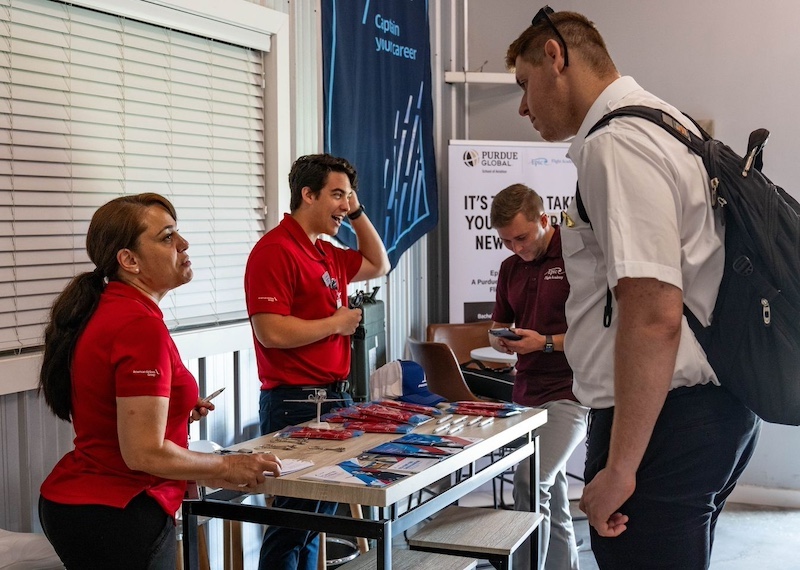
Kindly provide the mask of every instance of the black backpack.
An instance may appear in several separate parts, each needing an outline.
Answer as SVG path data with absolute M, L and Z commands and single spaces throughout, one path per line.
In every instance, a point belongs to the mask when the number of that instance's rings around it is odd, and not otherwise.
M 746 157 L 742 158 L 721 142 L 712 138 L 698 125 L 702 138 L 697 136 L 666 112 L 643 106 L 628 106 L 611 111 L 589 130 L 590 134 L 605 126 L 615 117 L 632 116 L 648 120 L 661 127 L 701 157 L 710 178 L 712 207 L 723 209 L 725 226 L 725 267 L 710 326 L 704 328 L 684 304 L 684 313 L 721 383 L 766 422 L 800 426 L 800 203 L 761 174 L 761 153 L 769 133 L 762 128 L 751 134 Z M 576 194 L 576 205 L 582 219 L 590 224 L 578 190 Z M 610 325 L 611 295 L 608 291 L 604 324 Z

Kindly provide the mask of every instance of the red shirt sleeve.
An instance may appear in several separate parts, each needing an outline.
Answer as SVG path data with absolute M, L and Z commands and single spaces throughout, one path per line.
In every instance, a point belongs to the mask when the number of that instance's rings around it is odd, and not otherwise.
M 167 329 L 163 321 L 154 317 L 145 317 L 131 322 L 118 333 L 113 344 L 110 357 L 114 369 L 115 397 L 146 396 L 155 396 L 170 397 L 172 366 L 169 349 L 172 343 Z
M 255 250 L 251 255 L 245 276 L 245 284 L 247 309 L 250 316 L 261 313 L 272 313 L 282 315 L 290 315 L 298 272 L 295 261 L 287 248 L 283 248 L 276 245 L 266 245 Z

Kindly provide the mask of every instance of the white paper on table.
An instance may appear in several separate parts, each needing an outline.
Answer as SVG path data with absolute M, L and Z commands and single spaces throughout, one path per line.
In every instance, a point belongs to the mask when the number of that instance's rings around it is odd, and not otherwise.
M 342 483 L 349 483 L 361 485 L 365 485 L 365 483 L 352 475 L 337 465 L 332 465 L 330 466 L 324 467 L 302 476 L 300 477 L 303 479 Z
M 310 460 L 304 460 L 291 458 L 281 459 L 281 476 L 290 474 L 313 466 L 314 462 Z M 265 475 L 272 476 L 271 472 L 264 472 Z

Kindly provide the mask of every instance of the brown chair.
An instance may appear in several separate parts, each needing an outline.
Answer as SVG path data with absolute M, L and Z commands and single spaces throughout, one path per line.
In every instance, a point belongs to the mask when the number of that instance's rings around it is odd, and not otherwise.
M 479 401 L 478 397 L 473 394 L 467 385 L 456 357 L 453 351 L 446 343 L 418 341 L 409 337 L 408 342 L 413 360 L 422 366 L 427 380 L 428 390 L 443 397 L 450 402 L 461 401 Z
M 494 372 L 508 373 L 512 371 L 515 367 L 495 362 L 488 362 L 484 360 L 475 360 L 470 353 L 473 349 L 489 346 L 489 330 L 492 326 L 492 321 L 479 321 L 472 323 L 433 323 L 428 325 L 427 336 L 428 342 L 442 342 L 451 348 L 462 368 L 473 370 L 488 370 Z
M 427 341 L 447 344 L 453 351 L 459 365 L 466 365 L 475 364 L 474 368 L 489 369 L 503 368 L 506 366 L 495 363 L 483 362 L 472 359 L 470 353 L 473 349 L 489 346 L 488 331 L 492 325 L 491 319 L 469 323 L 437 323 L 429 324 L 427 328 Z
M 465 380 L 460 366 L 452 349 L 447 345 L 443 343 L 419 341 L 408 337 L 408 343 L 413 360 L 422 366 L 427 380 L 428 391 L 443 397 L 449 402 L 464 401 L 479 401 L 482 400 L 471 391 Z M 506 477 L 502 474 L 492 480 L 494 503 L 494 508 L 506 508 L 503 497 L 504 484 Z M 496 484 L 498 479 L 500 482 L 499 493 Z M 493 452 L 492 458 L 493 462 L 496 455 Z M 509 474 L 514 472 L 510 470 Z

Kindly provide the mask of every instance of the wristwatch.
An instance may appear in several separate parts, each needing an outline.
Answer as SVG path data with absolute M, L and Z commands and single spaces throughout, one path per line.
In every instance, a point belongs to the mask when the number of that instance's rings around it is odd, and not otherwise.
M 355 212 L 349 213 L 347 215 L 348 219 L 352 221 L 356 219 L 362 215 L 365 211 L 363 204 L 360 204 L 359 208 L 354 211 Z
M 553 337 L 550 335 L 545 335 L 545 344 L 543 350 L 543 352 L 548 353 L 550 353 L 554 352 L 554 348 Z

